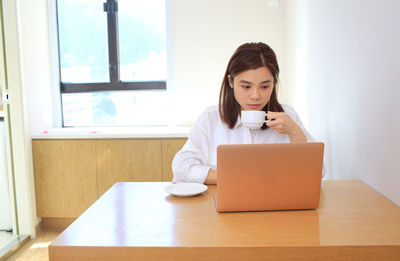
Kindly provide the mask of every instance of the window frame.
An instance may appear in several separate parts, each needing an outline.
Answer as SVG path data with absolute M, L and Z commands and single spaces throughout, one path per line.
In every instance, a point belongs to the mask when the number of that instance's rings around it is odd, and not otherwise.
M 60 90 L 61 94 L 68 93 L 96 92 L 103 91 L 116 91 L 139 90 L 166 90 L 166 81 L 120 81 L 119 51 L 118 48 L 119 44 L 118 33 L 118 0 L 107 0 L 103 5 L 103 9 L 107 14 L 107 25 L 108 47 L 109 69 L 109 76 L 110 82 L 94 83 L 65 83 L 61 81 L 61 66 L 59 29 L 58 22 L 58 0 L 56 0 L 57 37 L 59 63 L 59 76 Z

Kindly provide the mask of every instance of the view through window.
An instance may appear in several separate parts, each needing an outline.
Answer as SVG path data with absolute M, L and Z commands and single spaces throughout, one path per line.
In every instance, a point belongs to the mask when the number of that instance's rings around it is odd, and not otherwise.
M 61 90 L 63 121 L 63 126 L 118 126 L 141 125 L 167 125 L 167 117 L 165 109 L 167 97 L 166 90 L 166 11 L 165 0 L 58 0 L 57 5 Z

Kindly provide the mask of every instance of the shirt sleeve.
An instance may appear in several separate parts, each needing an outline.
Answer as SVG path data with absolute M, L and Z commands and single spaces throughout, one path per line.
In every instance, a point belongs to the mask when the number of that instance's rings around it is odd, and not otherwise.
M 203 112 L 203 114 L 191 129 L 186 143 L 180 151 L 175 156 L 172 163 L 173 179 L 173 183 L 189 182 L 200 183 L 204 183 L 207 177 L 209 171 L 212 166 L 208 164 L 208 160 L 210 153 L 208 134 L 208 121 L 207 114 Z
M 297 123 L 302 130 L 305 135 L 307 139 L 307 142 L 315 142 L 315 140 L 308 131 L 307 131 L 302 122 L 296 111 L 291 107 L 287 105 L 285 105 L 284 109 L 287 114 Z
M 292 118 L 300 127 L 306 136 L 307 140 L 307 142 L 316 142 L 316 141 L 306 129 L 300 119 L 298 115 L 294 109 L 287 105 L 286 104 L 286 108 L 285 112 L 289 114 Z M 322 172 L 322 178 L 325 177 L 326 173 L 325 163 L 323 163 Z M 287 110 L 289 111 L 286 111 Z

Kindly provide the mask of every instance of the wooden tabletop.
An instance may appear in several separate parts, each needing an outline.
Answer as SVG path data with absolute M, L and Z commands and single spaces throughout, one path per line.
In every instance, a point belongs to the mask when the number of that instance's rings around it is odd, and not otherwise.
M 251 260 L 264 260 L 269 257 L 275 260 L 338 260 L 400 260 L 400 208 L 360 181 L 323 181 L 322 186 L 320 208 L 315 210 L 226 213 L 216 213 L 213 197 L 216 190 L 216 186 L 208 186 L 208 191 L 198 196 L 185 198 L 171 196 L 163 190 L 169 183 L 156 182 L 144 183 L 117 183 L 86 211 L 49 246 L 50 261 L 73 260 Z

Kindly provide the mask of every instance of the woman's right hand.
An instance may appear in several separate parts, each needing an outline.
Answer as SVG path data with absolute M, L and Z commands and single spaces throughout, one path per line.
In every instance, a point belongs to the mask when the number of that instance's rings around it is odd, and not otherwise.
M 284 112 L 274 112 L 268 111 L 267 115 L 268 119 L 266 125 L 271 128 L 275 131 L 281 134 L 287 134 L 291 142 L 307 142 L 307 138 L 304 133 L 300 127 L 289 115 Z

